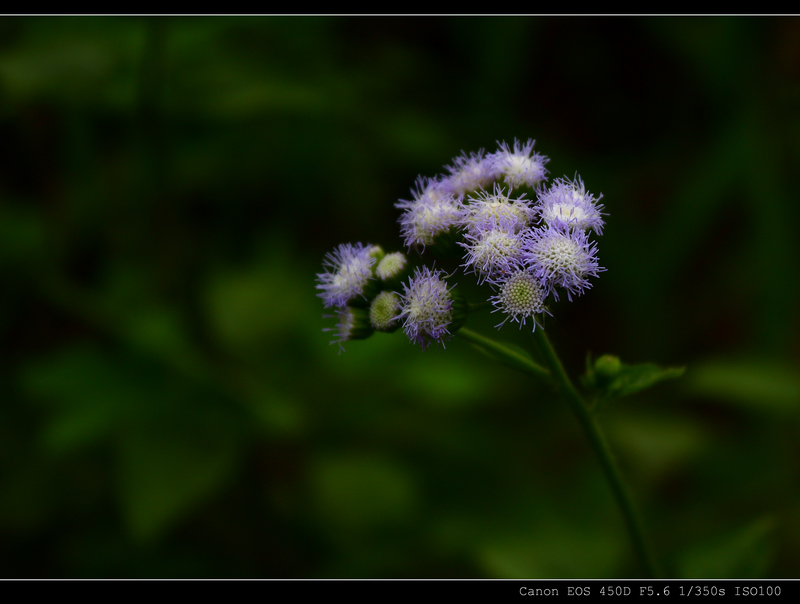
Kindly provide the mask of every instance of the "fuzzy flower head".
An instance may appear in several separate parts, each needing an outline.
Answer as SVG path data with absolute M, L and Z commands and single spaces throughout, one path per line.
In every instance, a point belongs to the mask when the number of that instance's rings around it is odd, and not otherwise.
M 399 220 L 401 227 L 401 231 L 407 247 L 418 245 L 424 246 L 432 244 L 437 237 L 446 233 L 461 223 L 463 209 L 461 202 L 450 192 L 446 191 L 437 181 L 419 178 L 411 201 L 401 200 L 396 206 L 404 211 Z
M 487 191 L 480 191 L 467 199 L 469 203 L 465 206 L 463 222 L 468 231 L 474 235 L 488 229 L 503 227 L 517 232 L 529 225 L 533 219 L 535 212 L 529 205 L 529 201 L 523 198 L 512 199 L 500 186 L 496 185 L 491 193 Z
M 540 193 L 538 201 L 541 217 L 545 224 L 557 228 L 564 229 L 569 228 L 585 230 L 594 230 L 597 234 L 601 234 L 604 223 L 601 216 L 602 205 L 597 203 L 603 194 L 596 198 L 590 193 L 585 190 L 584 182 L 577 176 L 574 181 L 563 179 L 557 179 L 549 189 Z
M 450 328 L 454 318 L 454 301 L 451 288 L 444 279 L 444 273 L 440 270 L 431 271 L 427 266 L 417 268 L 407 284 L 403 285 L 405 290 L 402 296 L 401 310 L 398 316 L 404 320 L 403 329 L 409 339 L 420 346 L 425 350 L 432 341 L 443 342 L 450 334 Z
M 536 327 L 535 315 L 548 312 L 544 304 L 545 292 L 537 278 L 530 271 L 520 268 L 511 273 L 509 277 L 499 285 L 498 293 L 489 299 L 495 307 L 494 312 L 500 311 L 506 315 L 504 320 L 497 325 L 498 329 L 510 319 L 519 323 L 520 328 L 531 318 L 534 331 Z
M 363 297 L 369 281 L 373 276 L 373 268 L 378 258 L 383 256 L 383 252 L 379 246 L 358 243 L 354 244 L 346 243 L 338 246 L 334 251 L 327 254 L 322 262 L 326 272 L 317 274 L 317 289 L 322 291 L 316 295 L 321 297 L 326 308 L 342 308 L 359 296 Z
M 451 193 L 457 197 L 462 197 L 469 193 L 483 189 L 493 183 L 496 177 L 496 173 L 491 162 L 485 156 L 483 148 L 476 153 L 468 155 L 463 153 L 454 159 L 452 165 L 445 167 L 449 174 L 440 181 L 443 190 Z
M 466 233 L 464 237 L 465 242 L 461 244 L 466 250 L 463 266 L 467 272 L 474 272 L 478 277 L 479 283 L 487 280 L 494 281 L 504 278 L 510 271 L 513 264 L 519 260 L 523 245 L 523 239 L 520 233 L 516 232 L 513 227 L 513 222 L 502 222 L 498 226 L 481 230 L 475 233 Z
M 571 302 L 573 294 L 579 295 L 592 286 L 587 278 L 595 277 L 604 269 L 598 265 L 596 244 L 589 241 L 586 231 L 576 230 L 563 231 L 549 226 L 533 230 L 526 234 L 521 257 L 523 262 L 539 280 L 549 295 L 551 291 L 558 300 L 558 288 L 566 290 L 568 298 Z
M 527 186 L 534 188 L 546 179 L 547 171 L 544 166 L 550 159 L 533 151 L 535 141 L 529 139 L 524 145 L 515 139 L 512 149 L 506 142 L 499 143 L 500 149 L 486 159 L 490 163 L 492 172 L 502 179 L 512 188 Z

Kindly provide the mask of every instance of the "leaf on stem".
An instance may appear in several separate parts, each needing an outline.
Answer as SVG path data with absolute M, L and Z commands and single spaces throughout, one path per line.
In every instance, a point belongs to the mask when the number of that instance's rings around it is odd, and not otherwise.
M 622 363 L 618 357 L 611 355 L 604 355 L 592 362 L 591 355 L 587 357 L 587 367 L 586 372 L 581 378 L 583 385 L 594 393 L 599 402 L 632 394 L 650 387 L 661 381 L 679 377 L 685 372 L 685 367 L 661 367 L 655 364 L 648 363 L 629 365 Z

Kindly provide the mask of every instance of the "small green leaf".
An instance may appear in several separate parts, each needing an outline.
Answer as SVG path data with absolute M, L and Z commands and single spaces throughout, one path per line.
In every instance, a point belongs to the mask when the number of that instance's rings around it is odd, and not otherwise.
M 664 368 L 652 363 L 629 365 L 622 363 L 619 358 L 612 355 L 603 355 L 592 364 L 591 357 L 587 357 L 587 368 L 586 373 L 582 378 L 583 385 L 595 392 L 599 400 L 607 400 L 632 394 L 648 388 L 661 381 L 680 377 L 685 371 L 685 367 L 670 367 Z

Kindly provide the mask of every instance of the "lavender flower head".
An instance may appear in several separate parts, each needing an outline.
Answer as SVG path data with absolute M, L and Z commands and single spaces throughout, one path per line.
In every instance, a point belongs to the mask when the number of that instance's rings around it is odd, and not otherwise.
M 519 261 L 523 246 L 523 237 L 514 218 L 504 217 L 492 225 L 463 234 L 465 242 L 458 244 L 466 249 L 463 266 L 467 272 L 474 272 L 478 277 L 479 282 L 489 281 L 493 282 L 503 278 L 509 273 L 513 264 Z
M 550 159 L 533 151 L 535 141 L 529 139 L 524 145 L 515 139 L 512 149 L 506 142 L 498 143 L 501 149 L 487 157 L 492 171 L 497 177 L 501 177 L 512 188 L 527 186 L 534 188 L 546 179 L 547 171 L 544 166 Z
M 530 224 L 535 216 L 535 211 L 531 208 L 529 200 L 524 199 L 524 195 L 514 200 L 496 183 L 492 192 L 480 190 L 477 194 L 468 197 L 469 204 L 465 206 L 463 222 L 468 231 L 474 235 L 486 230 L 496 228 L 501 224 L 517 233 Z
M 401 200 L 395 206 L 404 210 L 399 220 L 402 234 L 405 240 L 405 245 L 410 248 L 416 245 L 424 247 L 433 243 L 438 236 L 446 233 L 460 223 L 463 211 L 461 202 L 450 192 L 446 191 L 439 182 L 431 179 L 418 178 L 412 200 Z
M 342 308 L 358 297 L 364 295 L 364 290 L 373 274 L 373 266 L 376 262 L 378 256 L 383 255 L 380 246 L 347 243 L 339 245 L 333 252 L 327 253 L 322 263 L 326 271 L 317 275 L 318 284 L 315 289 L 323 290 L 317 295 L 323 300 L 325 308 Z
M 590 193 L 585 190 L 584 182 L 577 176 L 574 181 L 563 179 L 557 179 L 549 189 L 541 192 L 538 197 L 539 211 L 542 219 L 547 225 L 562 229 L 571 228 L 585 230 L 593 229 L 598 235 L 602 235 L 602 229 L 604 225 L 601 215 L 602 205 L 597 203 L 603 194 L 596 198 Z
M 587 278 L 596 276 L 605 269 L 598 265 L 596 243 L 589 241 L 587 233 L 581 230 L 563 230 L 551 227 L 544 227 L 531 230 L 525 234 L 521 256 L 523 264 L 537 277 L 548 295 L 552 292 L 558 300 L 558 288 L 566 290 L 568 298 L 572 302 L 572 295 L 579 295 L 592 286 Z
M 462 197 L 469 193 L 488 187 L 496 179 L 496 173 L 491 162 L 485 156 L 482 148 L 477 153 L 463 154 L 453 159 L 453 165 L 445 167 L 449 174 L 440 181 L 442 189 L 458 197 Z
M 499 284 L 499 292 L 489 299 L 495 307 L 493 312 L 502 311 L 506 316 L 504 320 L 495 327 L 500 328 L 509 319 L 518 322 L 521 328 L 530 317 L 532 321 L 534 331 L 537 323 L 535 318 L 535 314 L 549 313 L 544 304 L 546 293 L 537 278 L 527 270 L 518 267 L 506 280 Z
M 432 341 L 441 342 L 450 334 L 449 328 L 453 321 L 454 309 L 451 288 L 443 278 L 444 274 L 441 270 L 432 271 L 426 266 L 417 269 L 407 284 L 403 285 L 405 291 L 402 295 L 401 311 L 398 316 L 404 320 L 403 329 L 410 340 L 419 345 L 425 350 Z

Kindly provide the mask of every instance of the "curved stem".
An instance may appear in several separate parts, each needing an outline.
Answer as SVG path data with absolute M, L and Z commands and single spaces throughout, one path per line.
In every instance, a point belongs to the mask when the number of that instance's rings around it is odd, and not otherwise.
M 604 472 L 621 511 L 637 554 L 651 576 L 662 579 L 663 575 L 645 538 L 641 523 L 618 467 L 596 420 L 590 412 L 580 393 L 576 390 L 543 329 L 536 329 L 534 334 L 545 361 L 549 367 L 554 385 L 573 410 L 598 457 Z
M 505 364 L 536 377 L 550 377 L 550 373 L 547 369 L 536 363 L 522 351 L 518 351 L 508 346 L 476 333 L 466 328 L 461 327 L 456 334 L 481 348 L 486 352 L 500 361 Z

